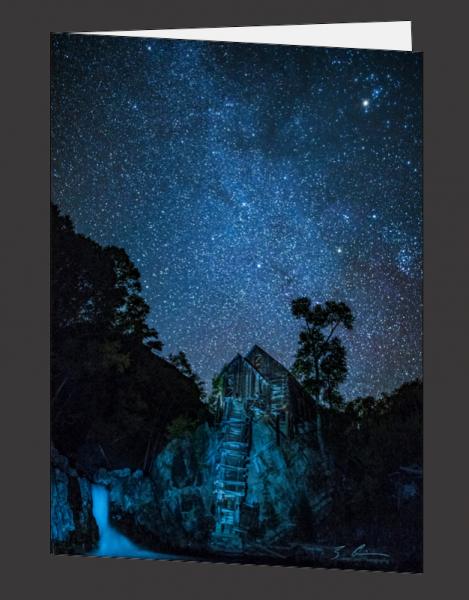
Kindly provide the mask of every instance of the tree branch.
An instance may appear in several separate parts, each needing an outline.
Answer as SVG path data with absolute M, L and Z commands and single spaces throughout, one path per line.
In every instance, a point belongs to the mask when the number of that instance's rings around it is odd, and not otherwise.
M 329 334 L 324 343 L 325 344 L 327 344 L 332 336 L 334 332 L 340 324 L 340 321 L 337 321 L 333 326 Z

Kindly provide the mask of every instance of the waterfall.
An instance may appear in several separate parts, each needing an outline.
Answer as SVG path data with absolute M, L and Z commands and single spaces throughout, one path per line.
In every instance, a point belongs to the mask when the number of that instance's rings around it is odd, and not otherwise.
M 126 537 L 111 526 L 109 519 L 109 492 L 104 486 L 92 484 L 93 515 L 98 526 L 99 534 L 99 541 L 98 548 L 90 554 L 96 556 L 138 558 L 171 559 L 175 559 L 180 557 L 170 555 L 157 553 L 145 550 L 137 546 Z

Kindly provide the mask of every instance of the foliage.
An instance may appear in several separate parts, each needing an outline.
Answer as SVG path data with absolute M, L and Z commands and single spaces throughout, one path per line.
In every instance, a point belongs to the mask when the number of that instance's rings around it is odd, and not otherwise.
M 344 528 L 344 535 L 355 535 L 354 531 L 361 530 L 366 542 L 395 547 L 396 553 L 420 556 L 420 549 L 416 547 L 421 539 L 422 517 L 421 486 L 423 454 L 422 441 L 423 397 L 422 382 L 418 380 L 404 384 L 396 390 L 379 398 L 367 397 L 353 400 L 339 410 L 330 408 L 324 416 L 324 431 L 326 444 L 335 457 L 334 506 L 332 512 L 336 521 L 330 522 L 336 536 Z M 406 485 L 416 493 L 414 497 L 403 501 L 400 494 Z
M 219 401 L 220 396 L 223 390 L 223 371 L 227 365 L 225 364 L 224 368 L 216 375 L 212 379 L 212 389 L 207 401 L 209 410 L 214 417 L 217 422 L 221 419 L 221 415 Z
M 185 376 L 192 380 L 195 384 L 199 390 L 201 400 L 205 399 L 205 394 L 204 383 L 200 378 L 197 373 L 194 372 L 185 353 L 181 350 L 177 355 L 169 354 L 168 360 Z
M 339 405 L 342 400 L 337 390 L 338 385 L 344 381 L 347 373 L 346 351 L 341 341 L 334 333 L 341 326 L 349 330 L 353 327 L 353 316 L 349 307 L 343 302 L 328 301 L 323 305 L 317 304 L 313 307 L 309 298 L 301 297 L 292 301 L 292 313 L 295 318 L 302 321 L 304 326 L 299 335 L 299 346 L 293 368 L 295 374 L 307 392 L 311 394 L 318 404 L 333 405 Z
M 389 473 L 398 469 L 400 465 L 422 464 L 422 438 L 423 398 L 421 381 L 418 380 L 404 384 L 390 394 L 384 394 L 381 398 L 375 399 L 371 397 L 357 399 L 347 404 L 344 410 L 348 445 L 347 452 L 349 458 L 357 464 L 366 464 L 368 469 L 375 467 L 376 474 Z M 363 456 L 366 451 L 369 457 Z
M 292 301 L 292 313 L 295 318 L 303 322 L 303 328 L 299 334 L 299 344 L 293 368 L 294 373 L 306 391 L 311 395 L 315 402 L 316 418 L 316 438 L 321 455 L 324 472 L 327 478 L 331 475 L 330 462 L 326 452 L 322 429 L 322 406 L 340 406 L 342 398 L 338 391 L 338 387 L 345 379 L 347 373 L 346 352 L 341 340 L 335 335 L 336 330 L 341 326 L 347 329 L 352 329 L 354 319 L 349 307 L 343 302 L 328 301 L 323 305 L 317 304 L 313 307 L 308 297 L 300 297 Z
M 103 247 L 90 239 L 75 232 L 70 218 L 60 214 L 56 206 L 51 205 L 51 327 L 53 336 L 65 331 L 77 331 L 98 334 L 119 334 L 135 338 L 135 342 L 145 342 L 151 349 L 162 350 L 162 344 L 155 329 L 149 327 L 146 322 L 149 311 L 149 307 L 141 296 L 140 274 L 123 249 L 112 246 Z
M 155 354 L 163 348 L 156 330 L 147 324 L 149 308 L 141 294 L 140 274 L 123 249 L 111 246 L 103 247 L 90 239 L 75 232 L 71 220 L 51 205 L 51 412 L 52 442 L 58 450 L 86 469 L 92 470 L 101 466 L 112 468 L 128 466 L 149 469 L 155 455 L 167 441 L 166 434 L 168 425 L 178 417 L 201 423 L 208 418 L 201 400 L 201 393 L 197 376 L 191 371 L 185 374 Z

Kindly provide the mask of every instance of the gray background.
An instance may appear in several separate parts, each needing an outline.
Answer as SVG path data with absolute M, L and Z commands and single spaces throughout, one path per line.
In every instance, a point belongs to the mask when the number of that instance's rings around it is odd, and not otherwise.
M 4 459 L 1 473 L 2 497 L 2 573 L 0 588 L 5 598 L 34 598 L 45 593 L 49 599 L 140 598 L 264 598 L 413 598 L 417 595 L 451 599 L 463 597 L 468 555 L 468 517 L 469 507 L 467 449 L 468 397 L 463 382 L 469 370 L 467 358 L 468 313 L 467 200 L 467 121 L 468 93 L 466 29 L 468 17 L 462 14 L 462 0 L 448 0 L 435 6 L 423 1 L 377 0 L 315 2 L 294 0 L 238 0 L 234 2 L 187 0 L 145 1 L 51 0 L 17 1 L 2 9 L 2 180 L 1 290 L 2 339 L 1 454 Z M 49 173 L 49 32 L 58 31 L 314 23 L 412 19 L 415 50 L 424 50 L 425 235 L 424 340 L 425 465 L 425 550 L 423 575 L 371 573 L 319 569 L 182 563 L 49 556 L 48 489 L 49 436 L 48 387 L 48 291 L 49 259 L 48 236 Z

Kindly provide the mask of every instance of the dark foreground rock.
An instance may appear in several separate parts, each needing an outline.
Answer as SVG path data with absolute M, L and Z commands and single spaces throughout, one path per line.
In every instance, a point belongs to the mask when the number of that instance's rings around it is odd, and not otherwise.
M 95 482 L 106 486 L 110 491 L 110 513 L 112 522 L 115 527 L 138 544 L 157 551 L 171 551 L 200 552 L 207 551 L 213 526 L 212 503 L 214 462 L 216 442 L 216 436 L 207 425 L 203 425 L 194 432 L 172 440 L 158 456 L 149 475 L 145 475 L 139 470 L 132 472 L 128 469 L 109 471 L 101 469 L 95 476 Z
M 412 529 L 421 499 L 421 472 L 418 468 L 404 468 L 393 474 L 389 503 L 397 505 L 396 515 L 403 525 L 379 526 L 380 538 L 369 527 L 351 522 L 350 531 L 339 529 L 334 523 L 335 512 L 344 496 L 327 475 L 309 430 L 302 431 L 294 440 L 279 440 L 274 430 L 261 419 L 253 423 L 251 448 L 247 473 L 247 492 L 240 519 L 242 546 L 237 548 L 221 547 L 214 542 L 215 516 L 215 483 L 221 438 L 219 430 L 206 424 L 169 442 L 156 458 L 149 474 L 127 468 L 115 470 L 101 469 L 93 474 L 92 482 L 71 468 L 67 460 L 59 455 L 53 455 L 51 480 L 52 488 L 51 544 L 53 553 L 89 553 L 98 546 L 98 530 L 92 514 L 91 482 L 105 486 L 109 491 L 109 508 L 111 525 L 140 547 L 151 551 L 208 560 L 268 564 L 288 564 L 366 569 L 419 571 L 418 550 L 412 544 L 421 537 Z M 334 460 L 330 457 L 329 467 L 334 474 Z
M 76 470 L 71 468 L 66 458 L 53 451 L 51 458 L 51 517 L 50 521 L 51 527 L 51 552 L 55 554 L 82 554 L 91 551 L 97 544 L 99 535 L 97 525 L 92 513 L 91 483 L 87 479 L 79 476 Z
M 106 486 L 110 491 L 110 512 L 113 525 L 136 543 L 152 550 L 209 554 L 223 554 L 225 549 L 211 545 L 214 526 L 214 481 L 221 434 L 205 423 L 195 431 L 172 440 L 157 457 L 149 475 L 127 469 L 108 471 L 101 469 L 94 477 L 95 482 Z M 278 445 L 274 431 L 269 425 L 259 422 L 254 424 L 252 452 L 248 473 L 248 492 L 241 519 L 245 549 L 253 555 L 276 555 L 265 549 L 276 544 L 296 545 L 314 540 L 328 513 L 330 502 L 329 490 L 320 474 L 311 479 L 311 472 L 321 473 L 317 452 L 300 440 Z

